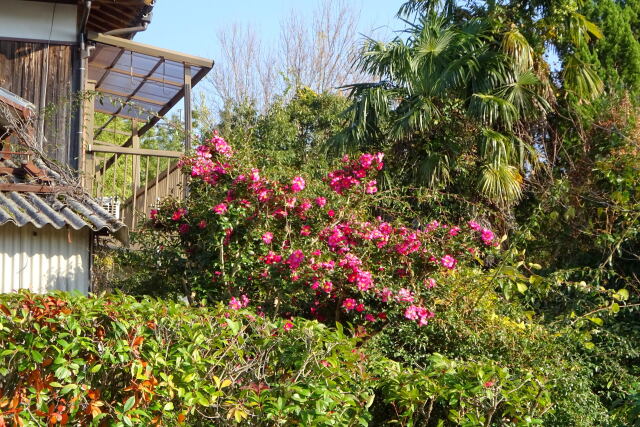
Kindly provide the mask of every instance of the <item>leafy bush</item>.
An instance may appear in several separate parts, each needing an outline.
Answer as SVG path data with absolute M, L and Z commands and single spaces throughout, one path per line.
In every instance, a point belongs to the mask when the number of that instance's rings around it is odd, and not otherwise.
M 44 296 L 22 293 L 0 296 L 0 424 L 13 421 L 17 425 L 71 424 L 86 425 L 281 425 L 285 424 L 316 425 L 412 425 L 443 422 L 468 425 L 527 425 L 538 421 L 551 404 L 545 382 L 526 369 L 512 368 L 497 363 L 455 360 L 434 353 L 420 370 L 384 358 L 359 337 L 348 338 L 339 323 L 334 330 L 318 322 L 301 319 L 269 321 L 246 310 L 231 310 L 221 307 L 189 307 L 182 303 L 117 295 L 102 297 L 69 296 L 62 293 Z
M 0 334 L 0 413 L 6 421 L 31 425 L 55 424 L 108 425 L 222 425 L 244 422 L 251 425 L 258 423 L 278 425 L 284 423 L 349 425 L 366 424 L 370 417 L 367 410 L 374 396 L 369 388 L 362 355 L 340 329 L 332 330 L 316 322 L 300 320 L 274 323 L 245 311 L 230 311 L 223 308 L 191 308 L 179 303 L 114 295 L 103 298 L 61 295 L 39 296 L 24 294 L 1 296 Z

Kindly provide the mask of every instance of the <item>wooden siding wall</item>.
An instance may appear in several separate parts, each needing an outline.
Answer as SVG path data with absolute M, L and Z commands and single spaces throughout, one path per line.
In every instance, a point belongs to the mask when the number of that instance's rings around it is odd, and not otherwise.
M 46 108 L 44 134 L 46 139 L 43 143 L 45 152 L 53 159 L 63 163 L 73 165 L 72 156 L 76 156 L 76 150 L 72 150 L 71 143 L 75 137 L 72 131 L 73 115 L 76 110 L 72 101 L 73 65 L 75 46 L 65 45 L 49 45 L 48 50 L 48 72 L 46 78 L 46 102 L 41 101 L 41 86 L 46 68 L 47 44 L 41 43 L 6 40 L 0 40 L 0 86 L 31 102 L 39 108 Z

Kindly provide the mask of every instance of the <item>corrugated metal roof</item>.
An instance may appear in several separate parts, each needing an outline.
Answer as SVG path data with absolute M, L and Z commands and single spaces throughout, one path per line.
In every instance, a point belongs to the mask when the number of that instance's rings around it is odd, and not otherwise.
M 12 223 L 20 227 L 31 224 L 38 228 L 49 225 L 58 230 L 68 226 L 75 230 L 79 230 L 86 227 L 94 231 L 113 234 L 117 239 L 126 244 L 128 240 L 128 233 L 126 225 L 111 215 L 90 197 L 80 190 L 76 192 L 64 191 L 61 187 L 61 192 L 51 192 L 43 193 L 16 191 L 0 191 L 0 225 Z M 0 183 L 13 184 L 30 184 L 26 179 L 13 174 L 0 175 Z M 62 182 L 60 176 L 49 168 L 41 160 L 37 159 L 33 162 L 57 183 Z M 17 168 L 18 166 L 10 160 L 2 159 L 0 163 L 0 167 L 6 167 Z

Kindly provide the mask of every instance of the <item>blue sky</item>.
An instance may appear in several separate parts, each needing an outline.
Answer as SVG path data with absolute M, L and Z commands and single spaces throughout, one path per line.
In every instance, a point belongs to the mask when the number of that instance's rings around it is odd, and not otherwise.
M 234 23 L 249 24 L 255 27 L 266 41 L 276 42 L 280 29 L 280 21 L 288 16 L 292 10 L 303 15 L 309 16 L 316 6 L 318 0 L 238 0 L 232 1 L 224 0 L 157 0 L 154 10 L 153 20 L 147 31 L 139 34 L 135 37 L 136 41 L 195 55 L 207 57 L 215 60 L 218 48 L 215 35 L 218 29 Z M 377 28 L 384 33 L 390 33 L 390 26 L 398 26 L 394 16 L 403 0 L 345 0 L 361 11 L 360 28 L 355 29 L 361 33 L 369 33 L 370 28 Z

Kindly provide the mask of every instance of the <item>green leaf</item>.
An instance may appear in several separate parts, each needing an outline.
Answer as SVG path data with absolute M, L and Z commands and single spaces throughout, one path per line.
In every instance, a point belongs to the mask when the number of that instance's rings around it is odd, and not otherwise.
M 611 311 L 614 313 L 618 313 L 620 311 L 620 307 L 619 304 L 615 303 L 614 302 L 611 306 Z
M 589 317 L 589 320 L 594 323 L 600 326 L 604 325 L 603 324 L 603 320 L 601 318 L 595 317 Z
M 42 363 L 44 359 L 43 355 L 39 352 L 35 350 L 32 350 L 31 353 L 33 358 L 36 363 Z
M 168 402 L 164 405 L 163 410 L 166 411 L 170 411 L 174 410 L 174 406 L 173 402 Z
M 518 291 L 522 294 L 524 294 L 528 288 L 527 285 L 521 282 L 517 282 L 517 287 Z
M 619 299 L 623 301 L 624 301 L 628 300 L 629 296 L 629 293 L 627 289 L 620 289 L 617 291 L 617 295 L 619 295 Z
M 62 395 L 69 393 L 72 390 L 77 389 L 77 384 L 69 384 L 65 386 L 64 386 L 60 392 Z
M 126 412 L 128 411 L 134 406 L 135 402 L 135 396 L 131 396 L 126 402 L 124 406 L 124 412 Z

